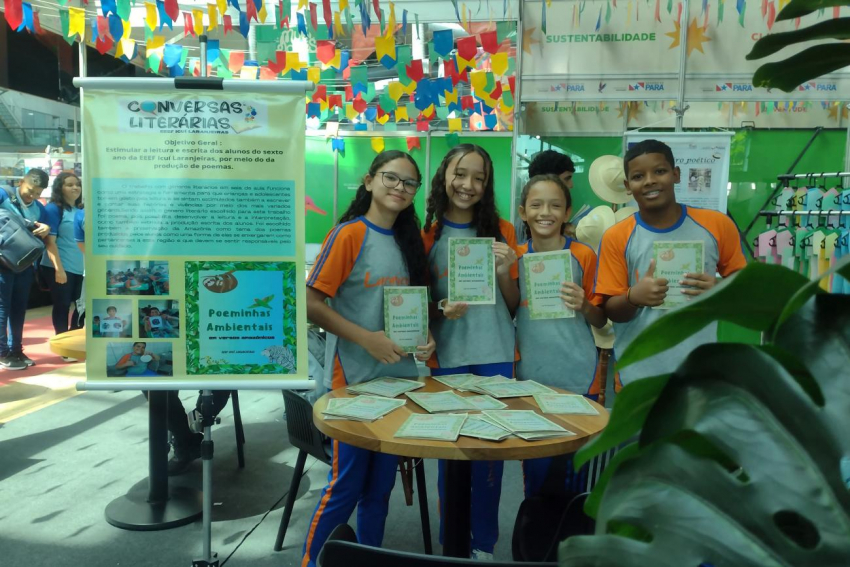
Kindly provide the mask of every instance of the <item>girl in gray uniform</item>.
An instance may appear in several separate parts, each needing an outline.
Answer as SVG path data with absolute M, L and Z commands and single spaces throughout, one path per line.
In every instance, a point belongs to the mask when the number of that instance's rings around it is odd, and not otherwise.
M 310 321 L 328 331 L 324 384 L 327 389 L 341 388 L 383 376 L 417 379 L 419 374 L 414 360 L 384 335 L 383 286 L 427 285 L 427 263 L 417 218 L 411 203 L 422 181 L 416 162 L 408 154 L 398 151 L 384 151 L 374 159 L 350 207 L 327 237 L 307 282 L 307 314 Z M 361 449 L 334 440 L 331 470 L 310 524 L 304 548 L 303 566 L 312 567 L 324 542 L 335 527 L 347 522 L 356 505 L 358 538 L 361 544 L 381 546 L 390 495 L 395 481 L 397 457 Z M 433 354 L 435 343 L 429 334 L 428 343 L 420 347 L 415 357 L 423 362 Z
M 493 160 L 483 148 L 469 144 L 462 144 L 453 148 L 444 158 L 432 181 L 432 190 L 428 200 L 425 228 L 423 233 L 431 276 L 431 295 L 437 302 L 438 309 L 431 320 L 431 328 L 438 345 L 438 353 L 429 362 L 432 375 L 467 373 L 483 376 L 501 375 L 512 378 L 516 351 L 513 315 L 519 301 L 516 260 L 516 239 L 513 225 L 500 218 L 495 203 Z M 448 240 L 452 237 L 489 237 L 495 239 L 494 248 L 499 292 L 494 305 L 469 305 L 448 302 Z M 498 536 L 498 508 L 501 490 L 503 462 L 474 461 L 472 466 L 471 523 L 471 556 L 476 559 L 491 559 Z M 438 485 L 441 503 L 445 501 L 445 463 L 440 461 Z M 441 541 L 443 529 L 441 512 Z
M 602 298 L 593 292 L 597 258 L 592 248 L 574 239 L 564 236 L 564 230 L 571 213 L 571 195 L 565 182 L 555 174 L 533 176 L 521 193 L 519 212 L 529 240 L 518 248 L 521 300 L 517 315 L 517 340 L 520 357 L 517 367 L 517 378 L 529 379 L 584 395 L 592 399 L 597 399 L 598 385 L 594 383 L 596 372 L 597 352 L 590 326 L 603 327 L 607 320 L 600 306 Z M 566 306 L 574 310 L 576 317 L 568 318 L 531 320 L 529 312 L 525 273 L 529 255 L 558 250 L 570 250 L 572 281 L 562 283 L 561 296 Z M 523 460 L 523 471 L 526 498 L 533 496 L 544 486 L 552 458 Z M 567 487 L 574 492 L 583 492 L 586 485 L 586 467 L 576 474 L 570 461 L 565 468 Z

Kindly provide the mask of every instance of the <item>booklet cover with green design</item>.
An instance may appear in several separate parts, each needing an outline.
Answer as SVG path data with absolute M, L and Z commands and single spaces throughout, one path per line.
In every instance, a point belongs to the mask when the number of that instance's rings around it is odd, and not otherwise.
M 423 286 L 413 286 L 395 287 L 387 286 L 383 288 L 384 296 L 384 329 L 386 336 L 406 352 L 415 353 L 418 347 L 427 344 L 429 323 L 428 314 L 428 288 Z
M 449 287 L 448 298 L 449 302 L 460 302 L 472 305 L 479 305 L 495 304 L 496 298 L 495 256 L 493 250 L 494 238 L 449 238 Z
M 658 241 L 653 243 L 653 256 L 656 262 L 655 277 L 668 280 L 668 290 L 664 303 L 656 309 L 674 309 L 687 303 L 690 296 L 683 294 L 682 290 L 687 288 L 679 283 L 686 273 L 702 273 L 704 269 L 704 241 Z
M 527 296 L 529 315 L 531 320 L 546 319 L 570 318 L 575 317 L 575 312 L 566 306 L 561 297 L 561 287 L 563 283 L 572 281 L 571 251 L 567 250 L 556 251 L 527 254 L 523 256 L 524 268 L 524 282 Z

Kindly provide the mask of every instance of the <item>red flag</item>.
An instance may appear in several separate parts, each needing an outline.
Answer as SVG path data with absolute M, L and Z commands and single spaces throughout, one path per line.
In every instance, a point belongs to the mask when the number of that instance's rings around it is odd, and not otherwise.
M 516 77 L 511 75 L 508 79 L 511 93 L 515 95 L 516 91 L 515 85 Z
M 421 143 L 419 137 L 407 137 L 407 145 L 408 151 L 412 151 L 414 149 L 421 149 Z
M 275 59 L 269 59 L 268 64 L 269 69 L 275 73 L 276 75 L 281 73 L 285 67 L 286 61 L 286 51 L 276 51 Z
M 317 8 L 315 3 L 310 2 L 309 5 L 310 19 L 313 30 L 316 31 L 317 29 Z
M 493 54 L 497 53 L 500 45 L 498 41 L 497 32 L 495 31 L 480 33 L 480 39 L 481 45 L 484 51 L 488 53 Z
M 36 35 L 42 34 L 43 30 L 40 24 L 40 17 L 38 12 L 34 11 L 33 15 L 33 19 L 35 31 Z
M 353 99 L 353 88 L 351 84 L 349 84 L 345 86 L 345 100 L 348 101 L 352 101 Z
M 502 85 L 500 81 L 495 83 L 496 84 L 493 90 L 489 95 L 493 100 L 497 100 L 501 97 L 502 93 Z
M 97 22 L 98 38 L 108 37 L 111 38 L 108 22 L 107 18 L 99 15 L 96 21 Z
M 247 7 L 245 11 L 246 15 L 246 20 L 247 18 L 249 24 L 252 19 L 259 22 L 256 7 L 253 0 L 246 0 Z
M 13 30 L 17 30 L 23 21 L 22 0 L 4 0 L 5 8 L 5 18 L 9 25 Z
M 330 3 L 330 0 L 322 0 L 323 6 L 323 15 L 325 23 L 328 28 L 331 28 L 333 24 L 333 14 Z
M 425 120 L 420 120 L 422 121 L 418 121 L 416 127 L 417 131 L 421 132 L 425 132 L 429 131 L 429 122 Z
M 407 72 L 407 76 L 412 80 L 418 82 L 423 78 L 424 74 L 422 60 L 416 59 L 412 60 L 410 64 L 405 66 Z
M 464 38 L 458 39 L 456 43 L 457 47 L 457 52 L 459 56 L 466 60 L 470 60 L 474 58 L 477 53 L 477 46 L 475 36 L 469 36 Z
M 191 33 L 192 36 L 196 36 L 193 23 L 193 19 L 192 14 L 188 12 L 184 12 L 184 34 Z
M 229 15 L 223 15 L 224 35 L 226 36 L 228 32 L 232 32 L 233 31 L 232 22 L 232 17 Z
M 444 60 L 444 75 L 450 77 L 455 87 L 460 82 L 464 82 L 469 83 L 468 72 L 466 67 L 462 73 L 458 74 L 456 70 L 456 66 L 454 58 L 449 60 Z
M 179 14 L 179 8 L 177 0 L 164 0 L 164 7 L 166 14 L 170 17 L 172 21 L 177 21 Z
M 278 0 L 278 9 L 280 16 L 280 22 L 281 26 L 286 26 L 287 30 L 289 27 L 289 20 L 290 14 L 284 14 L 282 0 Z
M 461 99 L 461 105 L 463 110 L 472 110 L 474 106 L 474 100 L 472 96 L 462 96 Z
M 312 101 L 317 102 L 327 99 L 327 85 L 321 84 L 316 86 L 315 90 L 312 95 Z
M 337 107 L 341 108 L 343 106 L 342 99 L 342 95 L 328 95 L 328 103 L 329 109 L 337 108 Z
M 353 106 L 355 110 L 359 113 L 363 113 L 366 109 L 368 105 L 366 101 L 362 99 L 361 95 L 358 93 L 357 97 L 353 101 Z
M 99 33 L 95 46 L 98 52 L 102 55 L 108 52 L 112 48 L 114 43 L 112 38 L 107 35 L 101 35 L 99 31 Z
M 381 24 L 383 24 L 383 22 L 381 18 L 381 11 L 379 5 L 379 0 L 373 0 L 373 5 L 375 13 L 376 16 Z

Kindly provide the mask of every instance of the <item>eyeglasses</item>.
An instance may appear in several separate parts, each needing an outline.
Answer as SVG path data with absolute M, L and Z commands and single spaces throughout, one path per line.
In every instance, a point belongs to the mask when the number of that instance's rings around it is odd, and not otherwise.
M 380 172 L 382 177 L 382 182 L 385 187 L 389 189 L 393 189 L 398 188 L 401 184 L 403 191 L 414 196 L 421 185 L 421 182 L 411 179 L 403 180 L 395 174 L 391 172 Z

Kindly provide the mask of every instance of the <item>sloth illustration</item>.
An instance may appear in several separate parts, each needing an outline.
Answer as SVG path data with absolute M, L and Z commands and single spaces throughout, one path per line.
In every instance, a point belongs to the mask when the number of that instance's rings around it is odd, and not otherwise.
M 238 285 L 238 280 L 233 274 L 234 270 L 215 276 L 208 276 L 203 279 L 203 285 L 208 290 L 215 293 L 226 293 L 235 289 Z

